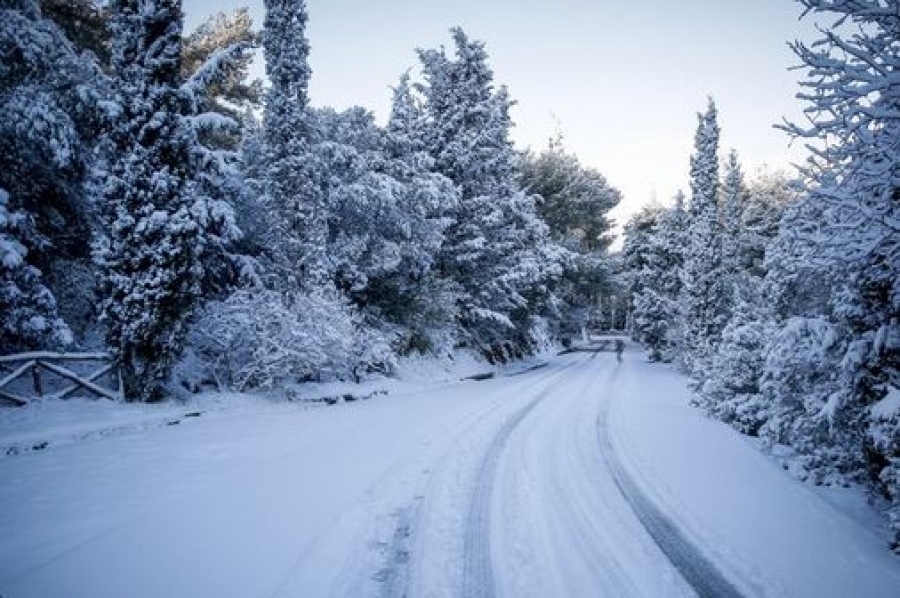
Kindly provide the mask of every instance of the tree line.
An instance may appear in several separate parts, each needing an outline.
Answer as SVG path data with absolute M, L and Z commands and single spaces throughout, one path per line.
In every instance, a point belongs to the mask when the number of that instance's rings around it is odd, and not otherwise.
M 900 58 L 900 22 L 896 3 L 877 0 L 800 0 L 806 12 L 829 20 L 817 42 L 791 44 L 806 74 L 798 98 L 804 102 L 806 123 L 781 123 L 788 134 L 807 143 L 812 157 L 795 177 L 767 175 L 747 183 L 734 151 L 724 159 L 724 177 L 720 172 L 718 115 L 714 103 L 700 116 L 690 168 L 691 188 L 687 206 L 680 196 L 673 207 L 650 206 L 627 225 L 624 258 L 629 277 L 634 336 L 646 346 L 650 360 L 675 362 L 693 378 L 698 404 L 710 414 L 779 452 L 796 475 L 819 484 L 865 484 L 876 501 L 887 506 L 896 536 L 892 547 L 900 552 L 900 145 L 900 89 L 896 84 Z
M 184 33 L 181 0 L 0 0 L 0 345 L 3 353 L 38 348 L 108 348 L 119 358 L 129 399 L 158 400 L 212 381 L 224 389 L 265 389 L 303 380 L 350 379 L 394 368 L 398 357 L 415 353 L 445 355 L 464 347 L 495 363 L 531 353 L 585 318 L 586 311 L 610 281 L 608 255 L 612 224 L 607 215 L 621 196 L 598 171 L 581 164 L 556 138 L 540 152 L 518 152 L 510 139 L 512 98 L 495 80 L 484 44 L 453 28 L 451 47 L 417 50 L 420 77 L 400 75 L 386 124 L 361 106 L 339 111 L 310 103 L 306 4 L 301 0 L 268 0 L 262 31 L 255 31 L 246 9 L 211 17 L 193 32 Z M 268 81 L 251 81 L 247 72 L 257 47 L 263 50 Z

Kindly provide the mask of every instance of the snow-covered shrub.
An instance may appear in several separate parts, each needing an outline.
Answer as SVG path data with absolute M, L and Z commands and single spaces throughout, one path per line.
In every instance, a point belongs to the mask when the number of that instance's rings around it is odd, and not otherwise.
M 270 389 L 287 382 L 347 377 L 363 360 L 384 361 L 384 352 L 365 343 L 366 339 L 361 337 L 357 319 L 346 302 L 332 294 L 319 293 L 291 294 L 266 290 L 239 290 L 223 301 L 213 302 L 206 306 L 190 332 L 189 343 L 202 358 L 220 386 L 242 391 L 255 388 Z
M 365 374 L 377 373 L 388 374 L 394 371 L 397 365 L 397 357 L 391 342 L 397 335 L 373 328 L 356 326 L 356 338 L 353 351 L 351 352 L 349 366 L 352 377 L 355 382 L 360 382 Z

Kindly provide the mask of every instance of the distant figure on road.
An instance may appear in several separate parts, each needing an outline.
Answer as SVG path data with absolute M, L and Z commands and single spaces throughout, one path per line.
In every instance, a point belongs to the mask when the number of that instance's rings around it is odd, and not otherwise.
M 625 342 L 621 339 L 616 339 L 615 344 L 615 351 L 617 360 L 620 364 L 622 361 L 622 354 L 625 346 Z

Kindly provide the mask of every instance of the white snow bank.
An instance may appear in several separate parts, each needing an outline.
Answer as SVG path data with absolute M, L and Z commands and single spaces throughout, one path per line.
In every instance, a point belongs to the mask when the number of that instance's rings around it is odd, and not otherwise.
M 615 383 L 611 422 L 614 447 L 637 482 L 700 545 L 706 547 L 713 561 L 720 563 L 753 595 L 819 598 L 857 596 L 895 598 L 900 595 L 900 560 L 888 551 L 882 535 L 859 522 L 876 518 L 860 500 L 848 500 L 848 494 L 832 495 L 827 502 L 811 488 L 797 481 L 740 434 L 723 424 L 706 418 L 700 411 L 688 405 L 691 395 L 684 378 L 670 367 L 645 363 L 643 354 L 630 354 Z M 836 501 L 857 511 L 852 517 L 834 507 Z

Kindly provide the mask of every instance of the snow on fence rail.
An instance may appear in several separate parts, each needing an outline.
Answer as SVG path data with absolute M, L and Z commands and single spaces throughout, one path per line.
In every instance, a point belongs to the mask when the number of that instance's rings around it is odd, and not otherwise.
M 21 406 L 37 398 L 65 398 L 80 390 L 85 390 L 96 396 L 116 400 L 123 400 L 121 373 L 114 358 L 109 353 L 58 353 L 42 351 L 0 356 L 0 404 L 5 403 Z M 88 365 L 97 364 L 96 368 L 84 373 L 77 373 L 71 369 L 73 363 Z M 113 380 L 114 389 L 104 387 L 97 383 L 104 376 Z M 54 392 L 47 392 L 55 382 L 56 387 L 61 383 L 69 383 Z M 31 372 L 31 385 L 23 384 L 22 377 Z M 43 372 L 53 374 L 53 378 L 45 379 Z M 4 371 L 9 369 L 13 370 L 4 376 Z

